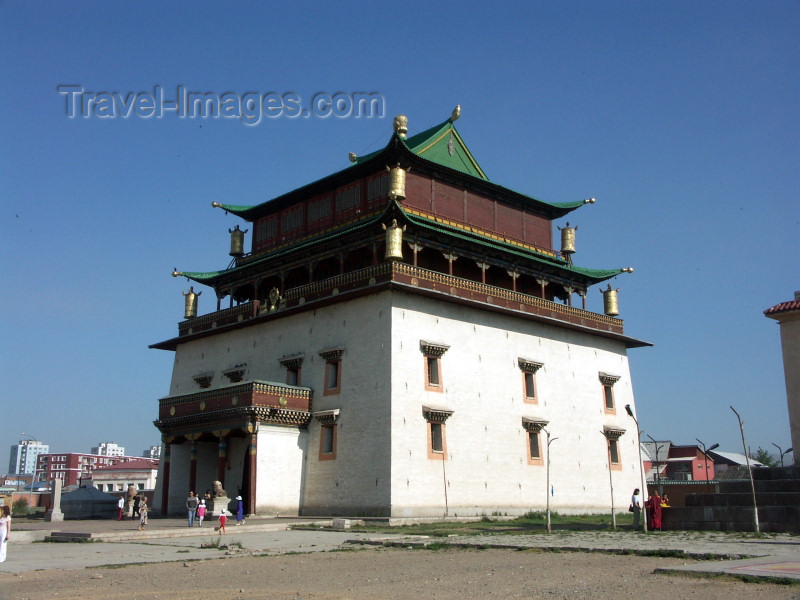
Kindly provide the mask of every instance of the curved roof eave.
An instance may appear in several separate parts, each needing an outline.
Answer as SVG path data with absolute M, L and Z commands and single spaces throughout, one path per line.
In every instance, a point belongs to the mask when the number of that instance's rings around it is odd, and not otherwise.
M 267 253 L 263 256 L 251 262 L 225 270 L 208 272 L 194 272 L 174 271 L 173 276 L 177 277 L 182 276 L 198 283 L 212 287 L 219 278 L 245 271 L 268 260 L 273 260 L 285 254 L 293 252 L 312 244 L 321 243 L 338 237 L 345 233 L 370 226 L 384 218 L 387 211 L 383 211 L 351 227 L 346 226 L 324 235 L 308 238 L 297 243 L 286 246 L 277 251 Z M 387 210 L 391 209 L 392 204 L 388 204 Z

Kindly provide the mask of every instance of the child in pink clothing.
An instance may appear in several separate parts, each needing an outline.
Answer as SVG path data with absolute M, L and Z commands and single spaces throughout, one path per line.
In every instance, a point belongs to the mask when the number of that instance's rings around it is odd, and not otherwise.
M 205 500 L 201 499 L 199 504 L 197 508 L 198 526 L 201 527 L 206 513 L 206 509 Z

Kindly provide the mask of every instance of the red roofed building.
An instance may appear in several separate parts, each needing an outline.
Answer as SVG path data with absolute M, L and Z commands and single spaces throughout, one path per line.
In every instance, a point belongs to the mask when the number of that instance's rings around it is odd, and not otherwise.
M 780 330 L 784 369 L 792 444 L 792 448 L 800 448 L 800 291 L 796 291 L 794 300 L 780 303 L 764 311 L 765 316 L 777 320 L 780 326 Z M 797 451 L 793 455 L 797 457 Z
M 101 491 L 109 493 L 126 491 L 130 486 L 134 486 L 137 490 L 150 490 L 155 489 L 159 460 L 146 458 L 135 458 L 121 461 L 111 465 L 96 467 L 91 473 L 91 484 Z

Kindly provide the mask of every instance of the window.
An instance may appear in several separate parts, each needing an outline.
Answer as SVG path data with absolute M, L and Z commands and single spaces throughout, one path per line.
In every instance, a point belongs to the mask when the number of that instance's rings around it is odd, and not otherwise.
M 536 373 L 544 364 L 528 359 L 522 358 L 518 358 L 518 365 L 522 372 L 523 393 L 524 403 L 537 404 L 538 402 L 536 378 Z
M 446 433 L 445 422 L 454 412 L 446 409 L 427 407 L 423 406 L 423 414 L 427 422 L 427 453 L 429 459 L 440 460 L 446 460 L 447 451 L 446 446 Z
M 285 369 L 286 367 L 286 385 L 301 386 L 301 367 L 304 360 L 304 354 L 293 354 L 295 355 L 285 356 L 278 360 Z
M 439 374 L 440 368 L 440 360 L 438 357 L 428 356 L 426 358 L 427 386 L 425 387 L 440 387 L 440 378 Z
M 321 423 L 320 433 L 319 460 L 334 460 L 336 456 L 338 428 L 336 422 L 339 415 L 339 408 L 332 410 L 322 411 L 313 413 L 314 418 Z
M 420 348 L 424 358 L 424 369 L 425 373 L 424 386 L 425 390 L 430 391 L 443 392 L 443 386 L 441 362 L 441 358 L 445 352 L 449 349 L 449 346 L 420 340 Z
M 331 360 L 326 362 L 326 380 L 325 387 L 326 391 L 339 388 L 339 373 L 340 361 Z
M 303 224 L 304 216 L 304 205 L 298 205 L 298 206 L 285 210 L 281 215 L 281 233 L 284 238 L 299 232 Z
M 337 216 L 348 216 L 355 215 L 359 209 L 361 198 L 360 185 L 356 185 L 338 190 L 335 195 L 335 211 Z
M 531 465 L 540 465 L 544 464 L 543 459 L 541 439 L 541 432 L 548 423 L 548 421 L 523 417 L 522 420 L 522 425 L 527 433 L 526 439 L 527 441 L 527 462 Z
M 602 386 L 604 411 L 607 413 L 616 413 L 613 389 L 614 385 L 621 377 L 600 372 L 599 376 Z
M 609 440 L 609 451 L 610 461 L 613 466 L 620 463 L 618 440 Z
M 620 428 L 604 426 L 603 433 L 607 440 L 607 445 L 609 468 L 613 470 L 622 470 L 620 451 L 618 440 L 625 432 L 625 430 Z
M 367 207 L 372 208 L 380 205 L 383 200 L 387 197 L 388 191 L 388 182 L 389 178 L 388 173 L 384 172 L 376 177 L 374 177 L 368 181 L 367 188 Z
M 444 453 L 444 438 L 443 433 L 444 423 L 430 423 L 430 438 L 431 442 L 430 449 L 432 453 Z
M 322 197 L 313 199 L 308 203 L 308 223 L 311 225 L 316 225 L 330 220 L 332 213 L 332 195 L 327 195 Z
M 541 461 L 542 457 L 541 454 L 541 447 L 540 445 L 539 432 L 529 431 L 528 434 L 528 447 L 529 451 L 528 453 L 529 461 Z
M 612 411 L 614 410 L 613 387 L 610 385 L 603 384 L 603 392 L 606 410 Z
M 323 395 L 330 395 L 339 394 L 341 389 L 341 376 L 342 362 L 341 358 L 345 348 L 335 348 L 319 352 L 320 356 L 325 360 L 325 367 Z

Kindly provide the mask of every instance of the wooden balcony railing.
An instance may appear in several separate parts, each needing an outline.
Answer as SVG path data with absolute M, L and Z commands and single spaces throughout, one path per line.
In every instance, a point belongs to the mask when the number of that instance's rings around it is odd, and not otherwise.
M 542 298 L 398 262 L 392 262 L 369 267 L 290 289 L 285 292 L 275 312 L 295 307 L 319 300 L 363 290 L 381 283 L 394 283 L 418 289 L 428 294 L 441 294 L 462 302 L 475 303 L 526 313 L 598 330 L 623 334 L 623 320 L 547 300 Z M 238 306 L 217 311 L 181 322 L 179 326 L 179 336 L 185 336 L 264 316 L 269 312 L 266 302 L 248 302 Z

